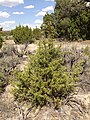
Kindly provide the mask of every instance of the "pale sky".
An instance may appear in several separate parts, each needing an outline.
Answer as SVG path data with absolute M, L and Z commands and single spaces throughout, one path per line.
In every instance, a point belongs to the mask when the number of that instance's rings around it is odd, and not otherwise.
M 54 0 L 0 0 L 0 24 L 4 29 L 5 30 L 9 30 L 15 28 L 15 26 L 20 25 L 18 24 L 23 25 L 25 25 L 23 26 L 27 25 L 33 28 L 36 26 L 40 26 L 41 22 L 42 24 L 42 19 L 46 12 L 49 11 L 47 12 L 52 13 L 54 9 L 55 4 Z

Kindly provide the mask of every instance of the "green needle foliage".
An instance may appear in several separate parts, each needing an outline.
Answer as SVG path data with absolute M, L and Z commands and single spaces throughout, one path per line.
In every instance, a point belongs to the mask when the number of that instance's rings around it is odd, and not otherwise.
M 0 49 L 2 46 L 3 40 L 1 36 L 0 37 Z
M 41 37 L 41 29 L 40 29 L 36 27 L 36 28 L 33 29 L 33 37 L 34 39 L 39 40 Z
M 43 32 L 44 32 L 46 39 L 47 37 L 54 38 L 63 38 L 64 40 L 73 41 L 80 39 L 85 40 L 90 40 L 90 6 L 87 6 L 87 2 L 89 1 L 85 0 L 55 0 L 55 5 L 54 12 L 50 14 L 47 13 L 43 18 L 43 23 L 41 27 Z
M 33 36 L 32 29 L 27 26 L 26 27 L 19 25 L 18 27 L 17 25 L 15 29 L 11 31 L 12 36 L 13 35 L 15 43 L 21 44 L 28 43 L 32 43 L 33 42 L 32 38 Z
M 40 41 L 39 47 L 35 55 L 30 56 L 30 61 L 28 67 L 25 71 L 21 72 L 16 71 L 16 72 L 13 84 L 13 92 L 16 99 L 16 100 L 23 101 L 31 102 L 32 104 L 33 105 L 38 106 L 49 105 L 53 105 L 56 107 L 58 106 L 61 100 L 66 98 L 69 95 L 75 90 L 75 84 L 78 79 L 79 79 L 78 77 L 82 71 L 82 64 L 80 63 L 72 67 L 72 70 L 68 72 L 68 68 L 66 66 L 64 62 L 65 58 L 64 57 L 64 53 L 59 49 L 61 48 L 55 48 L 52 41 L 46 42 L 47 41 L 42 41 L 41 43 Z

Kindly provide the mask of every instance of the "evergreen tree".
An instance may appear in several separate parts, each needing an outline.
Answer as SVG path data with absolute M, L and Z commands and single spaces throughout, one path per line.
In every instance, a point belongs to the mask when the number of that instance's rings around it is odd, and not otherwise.
M 45 38 L 54 38 L 56 33 L 55 28 L 55 26 L 54 21 L 55 23 L 54 18 L 54 14 L 50 14 L 46 13 L 46 14 L 43 18 L 43 24 L 41 26 L 42 31 L 44 32 Z
M 41 37 L 41 29 L 40 29 L 36 27 L 36 28 L 33 29 L 33 38 L 36 38 L 34 39 L 39 40 Z
M 4 30 L 3 29 L 3 27 L 0 27 L 0 31 Z
M 90 39 L 90 33 L 89 35 L 90 29 L 90 11 L 89 7 L 86 7 L 86 2 L 83 0 L 77 1 L 79 0 L 55 0 L 56 3 L 54 12 L 55 18 L 55 26 L 57 33 L 58 37 L 62 38 L 60 37 L 62 37 L 69 40 L 78 40 L 79 38 L 82 39 Z
M 32 29 L 27 26 L 25 27 L 20 25 L 18 26 L 13 30 L 11 32 L 14 38 L 16 44 L 17 43 L 28 43 L 26 42 L 31 43 L 34 41 L 32 40 L 33 36 Z
M 74 41 L 72 40 L 84 39 L 82 40 L 89 39 L 90 39 L 90 33 L 89 35 L 90 31 L 90 7 L 87 6 L 87 2 L 84 0 L 55 0 L 56 4 L 55 7 L 54 12 L 53 14 L 49 14 L 47 13 L 43 18 L 43 23 L 41 27 L 44 32 L 46 38 L 49 37 L 53 38 L 57 37 L 59 38 L 63 38 L 67 40 Z
M 64 63 L 64 53 L 59 49 L 61 48 L 55 48 L 52 41 L 49 42 L 43 41 L 39 44 L 39 47 L 35 55 L 33 55 L 30 57 L 30 61 L 27 69 L 23 72 L 16 72 L 16 81 L 14 78 L 13 85 L 13 92 L 16 99 L 20 101 L 27 101 L 32 103 L 32 105 L 39 106 L 48 105 L 52 105 L 52 104 L 56 107 L 58 106 L 60 101 L 63 99 L 64 99 L 69 95 L 75 90 L 75 84 L 78 79 L 79 74 L 82 72 L 82 68 L 78 62 L 77 65 L 76 65 L 71 68 L 73 69 L 68 72 L 68 69 Z

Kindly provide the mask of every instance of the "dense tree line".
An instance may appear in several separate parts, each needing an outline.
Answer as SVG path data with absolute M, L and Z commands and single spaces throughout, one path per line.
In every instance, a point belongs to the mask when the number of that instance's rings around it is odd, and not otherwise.
M 41 35 L 41 30 L 38 28 L 37 27 L 32 30 L 30 27 L 26 26 L 25 27 L 20 25 L 18 27 L 17 25 L 15 29 L 11 31 L 11 35 L 13 35 L 15 43 L 21 44 L 26 43 L 32 43 L 35 38 L 37 40 L 40 39 Z
M 33 30 L 27 26 L 25 27 L 20 25 L 15 28 L 12 33 L 16 43 L 32 43 L 34 39 L 35 40 L 39 40 L 40 39 L 42 35 L 46 38 L 63 38 L 64 40 L 68 40 L 72 41 L 81 39 L 82 40 L 90 39 L 90 6 L 88 6 L 86 0 L 55 0 L 56 4 L 55 5 L 54 13 L 50 13 L 52 14 L 46 13 L 46 14 L 43 18 L 43 24 L 41 25 L 41 29 L 37 28 L 37 27 L 34 29 Z
M 81 1 L 75 0 L 55 0 L 56 4 L 55 6 L 54 13 L 50 14 L 47 13 L 43 18 L 43 22 L 42 27 L 41 27 L 45 35 L 45 37 L 51 37 L 55 36 L 53 37 L 63 38 L 69 40 L 76 40 L 81 39 L 85 40 L 86 39 L 90 39 L 90 6 L 87 6 L 87 2 L 84 1 L 86 0 L 79 0 Z
M 33 37 L 35 40 L 39 40 L 41 37 L 42 36 L 41 29 L 40 29 L 36 27 L 36 28 L 33 29 Z

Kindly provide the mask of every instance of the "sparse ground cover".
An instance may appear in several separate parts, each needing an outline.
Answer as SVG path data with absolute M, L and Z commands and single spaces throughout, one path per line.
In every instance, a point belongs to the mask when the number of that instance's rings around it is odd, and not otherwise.
M 28 108 L 27 111 L 25 106 L 25 108 L 22 108 L 22 104 L 17 104 L 12 101 L 13 102 L 13 105 L 10 102 L 9 103 L 11 106 L 8 107 L 11 107 L 14 109 L 16 108 L 17 110 L 12 112 L 10 116 L 11 116 L 12 119 L 15 119 L 14 113 L 15 115 L 16 113 L 16 119 L 22 118 L 24 116 L 28 113 L 27 120 L 28 118 L 29 120 L 31 115 L 32 120 L 37 120 L 41 119 L 42 120 L 43 118 L 47 120 L 48 119 L 61 119 L 61 120 L 65 117 L 72 120 L 77 116 L 78 119 L 84 119 L 88 120 L 89 119 L 90 111 L 88 107 L 90 103 L 89 102 L 89 91 L 90 93 L 89 84 L 89 56 L 86 56 L 89 55 L 89 41 L 79 42 L 66 42 L 68 43 L 62 42 L 56 42 L 58 41 L 54 42 L 54 45 L 57 47 L 59 43 L 62 44 L 61 48 L 67 52 L 71 52 L 73 54 L 66 55 L 66 59 L 68 64 L 67 63 L 67 67 L 70 67 L 72 62 L 73 62 L 73 64 L 77 63 L 77 60 L 84 60 L 85 63 L 83 67 L 84 67 L 84 72 L 85 73 L 81 74 L 80 81 L 77 86 L 79 88 L 77 94 L 73 96 L 73 95 L 69 97 L 64 101 L 63 101 L 59 112 L 59 109 L 55 111 L 54 109 L 49 107 L 50 108 L 46 107 L 41 108 L 41 110 L 37 109 L 35 110 L 39 112 L 37 113 L 36 111 L 36 113 L 32 111 L 32 112 L 29 112 L 29 110 Z M 11 117 L 7 116 L 7 112 L 9 114 L 7 111 L 9 111 L 9 113 L 11 109 L 9 108 L 5 112 L 4 105 L 6 105 L 7 107 L 6 99 L 5 95 L 4 97 L 5 93 L 8 94 L 7 100 L 11 99 L 10 97 L 9 99 L 11 93 L 8 91 L 9 92 L 5 92 L 8 90 L 5 90 L 4 94 L 2 94 L 2 99 L 4 100 L 2 101 L 0 100 L 2 102 L 2 106 L 1 111 L 2 116 L 1 119 L 4 120 L 4 118 L 5 116 L 9 118 Z M 3 52 L 5 57 L 7 57 L 13 54 L 12 51 L 11 49 L 10 51 L 11 44 L 9 47 L 9 52 L 8 49 L 4 49 L 4 51 Z M 27 47 L 33 48 L 33 51 L 28 54 L 30 54 L 38 48 L 33 45 L 35 44 L 32 44 Z M 23 60 L 27 59 L 22 57 L 19 57 L 20 59 L 21 67 L 23 63 L 24 64 Z M 64 113 L 63 111 L 69 111 L 68 112 L 69 113 Z M 17 52 L 16 51 L 16 56 L 18 56 Z M 17 114 L 20 112 L 21 109 L 21 114 Z M 85 46 L 86 47 L 85 51 L 84 50 Z M 73 111 L 71 113 L 69 110 Z M 60 113 L 61 115 L 62 113 L 62 119 L 61 117 Z M 80 96 L 82 98 L 80 99 L 77 98 L 80 98 Z M 86 112 L 86 111 L 88 111 L 87 115 Z M 14 58 L 12 59 L 16 61 Z M 12 98 L 14 99 L 14 95 Z M 85 96 L 83 98 L 81 96 Z M 18 107 L 20 107 L 20 111 L 19 109 Z M 18 113 L 16 112 L 18 109 Z M 81 99 L 83 100 L 80 102 Z M 31 113 L 33 114 L 28 114 L 29 113 Z M 82 52 L 85 52 L 85 55 L 84 53 Z M 76 107 L 74 105 L 75 103 Z M 25 65 L 27 64 L 26 62 Z M 19 65 L 20 67 L 20 64 L 18 64 Z M 4 102 L 4 103 L 3 105 L 3 101 Z M 45 114 L 42 113 L 44 112 Z M 25 53 L 24 51 L 23 53 Z M 22 59 L 22 63 L 21 61 Z M 11 63 L 10 61 L 9 63 Z M 53 113 L 53 117 L 52 115 Z M 9 67 L 10 69 L 10 66 Z M 19 67 L 18 68 L 19 70 Z M 11 87 L 10 88 L 11 90 Z M 50 113 L 52 114 L 49 114 Z
M 40 28 L 37 27 L 33 29 L 27 25 L 22 25 L 16 26 L 16 28 L 10 31 L 3 31 L 3 27 L 8 28 L 11 23 L 14 25 L 13 23 L 17 24 L 16 21 L 8 21 L 1 23 L 0 28 L 0 120 L 90 120 L 90 2 L 87 0 L 55 0 L 55 6 L 49 6 L 36 15 L 37 16 L 42 13 L 46 13 L 43 17 L 43 23 L 41 20 L 36 20 L 34 23 L 40 24 L 42 22 Z M 1 12 L 1 17 L 5 17 L 3 14 L 8 18 L 10 16 L 7 12 Z M 3 2 L 14 2 L 12 1 L 6 0 L 0 3 L 4 6 Z M 48 8 L 53 9 L 53 13 L 46 12 L 50 9 Z M 23 12 L 17 12 L 14 14 L 21 14 L 27 15 Z M 25 18 L 20 22 L 24 23 Z M 14 6 L 10 6 L 9 10 Z M 30 7 L 37 8 L 31 5 Z M 46 0 L 49 1 L 54 1 L 52 0 Z M 8 23 L 9 25 L 4 26 Z

